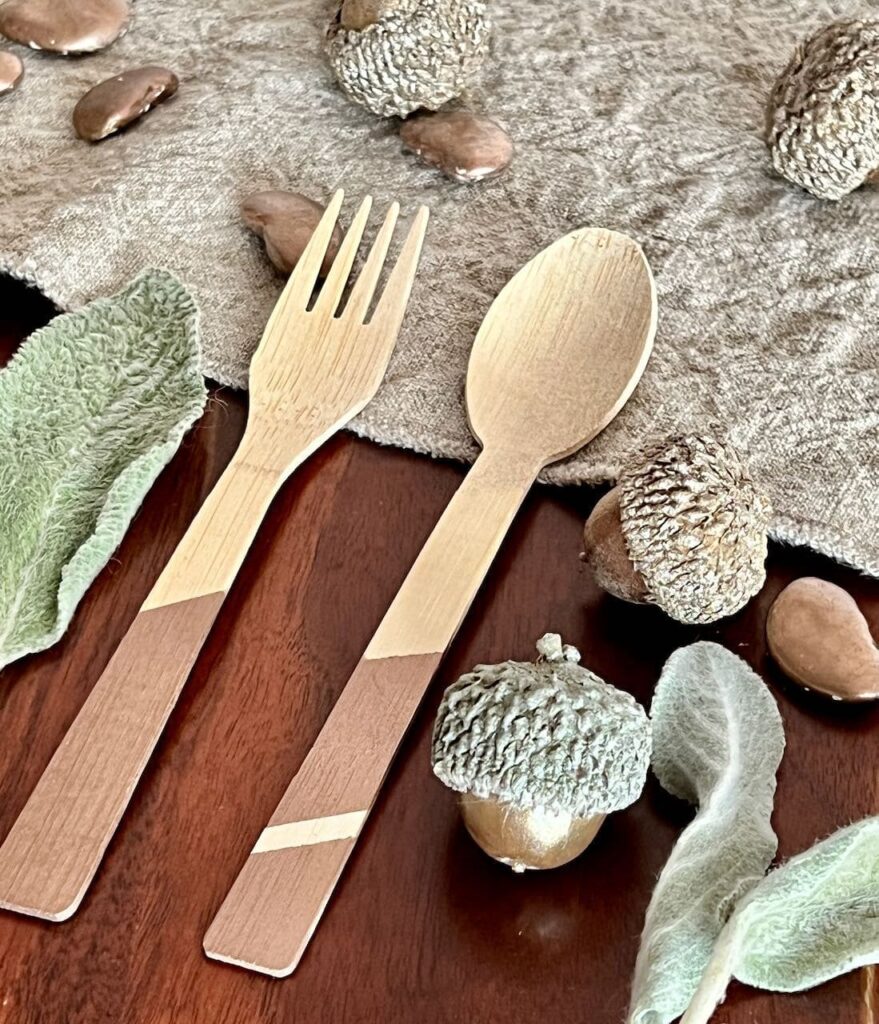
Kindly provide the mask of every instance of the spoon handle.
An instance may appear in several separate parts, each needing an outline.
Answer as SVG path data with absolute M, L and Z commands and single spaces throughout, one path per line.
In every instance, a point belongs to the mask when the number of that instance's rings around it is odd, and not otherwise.
M 259 838 L 206 935 L 203 948 L 210 957 L 283 978 L 295 969 L 328 901 L 382 785 L 398 747 L 449 644 L 454 637 L 510 525 L 541 466 L 519 455 L 486 450 L 477 460 L 432 532 L 315 742 Z

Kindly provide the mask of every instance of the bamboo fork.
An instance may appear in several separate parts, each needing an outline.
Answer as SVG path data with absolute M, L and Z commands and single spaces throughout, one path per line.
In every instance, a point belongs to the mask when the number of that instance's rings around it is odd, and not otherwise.
M 397 337 L 414 279 L 427 222 L 427 208 L 420 209 L 370 320 L 365 322 L 388 250 L 400 207 L 393 203 L 342 312 L 338 309 L 371 211 L 371 197 L 362 201 L 311 311 L 308 307 L 344 196 L 336 192 L 272 313 L 251 365 L 249 415 L 244 437 L 234 457 L 192 523 L 53 758 L 0 850 L 0 903 L 2 907 L 54 921 L 66 920 L 79 906 L 188 675 L 273 497 L 292 471 L 367 404 L 381 383 Z
M 585 229 L 565 236 L 525 265 L 494 301 L 474 344 L 467 377 L 467 405 L 471 426 L 484 449 L 431 534 L 319 735 L 256 844 L 207 933 L 204 945 L 208 956 L 276 976 L 285 976 L 295 968 L 320 918 L 379 791 L 400 742 L 448 645 L 454 636 L 521 503 L 542 467 L 580 448 L 602 430 L 622 407 L 640 379 L 652 346 L 656 315 L 652 277 L 641 250 L 632 240 L 614 232 Z

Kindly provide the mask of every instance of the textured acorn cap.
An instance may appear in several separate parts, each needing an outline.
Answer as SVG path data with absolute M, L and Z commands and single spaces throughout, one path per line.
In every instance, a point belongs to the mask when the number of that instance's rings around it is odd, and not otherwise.
M 435 110 L 460 94 L 481 65 L 488 48 L 489 27 L 484 0 L 394 0 L 381 7 L 378 20 L 359 30 L 346 30 L 339 15 L 329 28 L 326 48 L 329 59 L 341 87 L 354 100 L 380 116 L 405 116 L 419 108 Z
M 450 788 L 485 798 L 495 798 L 523 809 L 540 808 L 581 817 L 610 813 L 625 807 L 637 799 L 644 787 L 651 749 L 650 723 L 643 708 L 628 694 L 613 687 L 577 663 L 580 655 L 574 648 L 562 645 L 558 634 L 548 634 L 537 644 L 542 657 L 535 663 L 510 661 L 495 665 L 479 665 L 446 690 L 433 733 L 432 762 L 435 775 Z
M 864 183 L 879 167 L 879 22 L 844 21 L 831 24 L 800 44 L 774 86 L 767 111 L 767 140 L 774 167 L 780 174 L 820 198 L 840 199 Z
M 619 477 L 620 515 L 624 539 L 633 565 L 644 581 L 647 601 L 658 605 L 675 620 L 691 624 L 711 622 L 735 612 L 760 590 L 764 582 L 768 527 L 771 508 L 768 498 L 756 485 L 734 447 L 706 436 L 691 434 L 671 437 L 652 444 L 631 460 Z

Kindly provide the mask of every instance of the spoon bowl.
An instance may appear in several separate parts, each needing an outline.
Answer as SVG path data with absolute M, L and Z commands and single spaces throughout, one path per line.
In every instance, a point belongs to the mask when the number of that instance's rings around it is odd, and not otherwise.
M 604 229 L 584 228 L 562 237 L 523 266 L 496 297 L 477 335 L 470 359 L 465 392 L 470 427 L 482 446 L 532 454 L 542 466 L 569 455 L 592 439 L 614 418 L 633 391 L 649 358 L 656 324 L 655 285 L 642 249 L 626 235 Z

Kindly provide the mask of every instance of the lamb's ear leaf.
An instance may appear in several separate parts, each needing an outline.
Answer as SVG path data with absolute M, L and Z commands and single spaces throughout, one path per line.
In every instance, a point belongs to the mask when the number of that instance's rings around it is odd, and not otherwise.
M 769 873 L 737 910 L 734 919 L 736 957 L 732 973 L 746 984 L 774 991 L 801 991 L 815 986 L 858 967 L 879 962 L 879 817 L 871 817 L 844 828 Z
M 778 847 L 770 822 L 778 767 L 784 750 L 784 731 L 777 707 L 765 683 L 739 658 L 716 643 L 700 642 L 674 652 L 665 665 L 652 704 L 654 772 L 668 791 L 698 804 L 698 814 L 680 837 L 661 874 L 648 907 L 632 989 L 629 1024 L 668 1024 L 683 1013 L 695 992 L 721 930 L 737 902 L 762 878 Z
M 61 315 L 29 337 L 0 376 L 0 666 L 55 643 L 64 632 L 82 596 L 113 553 L 151 485 L 177 449 L 184 434 L 203 410 L 207 395 L 199 364 L 196 305 L 182 284 L 166 271 L 146 270 L 118 295 L 95 301 L 75 312 Z
M 789 992 L 805 990 L 857 968 L 879 962 L 879 817 L 870 817 L 843 829 L 778 867 L 763 879 L 738 906 L 718 941 L 710 963 L 681 1024 L 708 1024 L 718 1003 L 723 1000 L 729 980 L 733 977 L 747 984 L 772 991 Z

